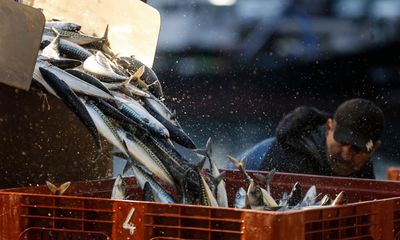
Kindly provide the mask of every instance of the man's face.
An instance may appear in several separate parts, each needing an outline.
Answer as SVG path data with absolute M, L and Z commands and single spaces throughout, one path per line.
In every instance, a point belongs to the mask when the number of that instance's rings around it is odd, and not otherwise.
M 362 151 L 361 149 L 355 146 L 348 144 L 344 144 L 337 142 L 334 138 L 334 122 L 332 119 L 328 119 L 327 123 L 326 138 L 326 152 L 329 164 L 331 168 L 334 173 L 340 176 L 347 176 L 358 170 L 368 161 L 369 157 L 373 151 L 369 152 Z

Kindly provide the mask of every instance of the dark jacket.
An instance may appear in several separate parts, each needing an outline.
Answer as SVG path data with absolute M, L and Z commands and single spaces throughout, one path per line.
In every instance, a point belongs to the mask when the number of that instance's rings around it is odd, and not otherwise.
M 241 156 L 247 158 L 248 163 L 246 168 L 256 170 L 267 170 L 276 169 L 281 172 L 286 172 L 308 174 L 318 175 L 335 176 L 328 165 L 325 147 L 325 140 L 326 122 L 332 115 L 322 112 L 315 108 L 302 106 L 297 108 L 282 119 L 276 130 L 276 136 L 265 140 L 248 151 Z M 349 176 L 359 178 L 375 178 L 372 162 L 369 160 L 360 170 Z

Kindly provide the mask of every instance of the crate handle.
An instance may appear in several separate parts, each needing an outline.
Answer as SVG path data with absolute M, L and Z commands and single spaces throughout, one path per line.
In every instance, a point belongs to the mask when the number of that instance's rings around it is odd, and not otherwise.
M 126 218 L 125 223 L 124 221 L 122 228 L 123 226 L 123 229 L 129 230 L 131 236 L 132 235 L 133 235 L 136 229 L 136 228 L 135 224 L 131 223 L 129 223 L 129 221 L 131 218 L 135 210 L 135 209 L 136 208 L 132 207 Z

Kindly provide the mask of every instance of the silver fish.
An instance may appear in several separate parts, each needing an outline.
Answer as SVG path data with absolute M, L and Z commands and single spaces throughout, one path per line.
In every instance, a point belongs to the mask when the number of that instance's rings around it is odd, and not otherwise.
M 237 208 L 242 209 L 246 207 L 246 192 L 244 188 L 240 187 L 238 191 L 236 192 L 235 199 L 235 208 Z
M 192 139 L 188 135 L 182 128 L 178 122 L 176 116 L 176 112 L 172 112 L 163 104 L 164 103 L 152 95 L 152 98 L 144 98 L 144 107 L 159 121 L 167 128 L 170 134 L 170 138 L 175 142 L 187 148 L 192 149 L 196 148 L 196 147 Z
M 145 166 L 148 170 L 157 176 L 163 182 L 170 186 L 174 189 L 176 189 L 176 187 L 172 177 L 166 168 L 161 161 L 149 148 L 133 135 L 127 136 L 126 132 L 120 129 L 117 129 L 118 134 L 124 141 L 126 145 L 128 152 L 129 156 L 134 160 L 140 163 Z
M 67 31 L 79 31 L 81 28 L 81 26 L 77 24 L 69 22 L 59 21 L 46 21 L 45 24 L 45 28 L 54 28 Z
M 336 206 L 346 204 L 348 202 L 348 198 L 346 192 L 342 191 L 341 191 L 332 202 L 331 205 L 332 206 Z
M 102 135 L 112 144 L 125 154 L 125 156 L 129 156 L 125 147 L 123 141 L 118 134 L 116 129 L 107 116 L 105 116 L 101 110 L 95 105 L 91 102 L 89 101 L 85 101 L 81 99 L 84 103 L 100 134 Z
M 58 33 L 57 36 L 51 41 L 49 45 L 48 45 L 42 50 L 41 55 L 48 58 L 53 59 L 61 59 L 59 49 L 61 36 Z
M 316 188 L 315 185 L 312 185 L 307 192 L 304 197 L 302 201 L 300 202 L 299 207 L 305 207 L 310 206 L 315 204 L 317 196 Z
M 61 69 L 43 61 L 37 61 L 36 67 L 38 68 L 41 67 L 49 71 L 54 74 L 61 79 L 75 92 L 79 92 L 88 95 L 102 98 L 112 100 L 115 98 L 113 96 L 90 84 L 72 75 Z
M 60 98 L 53 89 L 44 79 L 40 71 L 39 72 L 39 67 L 38 62 L 36 62 L 33 74 L 33 78 L 43 86 L 47 91 L 48 92 L 54 96 L 58 98 Z
M 69 58 L 76 59 L 81 61 L 85 61 L 88 57 L 92 56 L 93 54 L 84 48 L 79 45 L 64 39 L 60 39 L 59 44 L 59 52 Z M 42 37 L 41 46 L 43 48 L 50 44 L 54 39 L 56 37 L 44 34 Z
M 277 205 L 281 207 L 288 206 L 287 201 L 288 203 L 289 195 L 287 192 L 284 192 L 280 201 L 279 200 L 279 205 Z
M 83 62 L 83 69 L 88 72 L 95 75 L 96 76 L 103 79 L 107 79 L 115 81 L 125 81 L 130 78 L 129 77 L 123 76 L 116 73 L 114 71 L 111 66 L 109 61 L 106 56 L 99 51 L 96 54 L 89 57 Z
M 162 124 L 155 118 L 137 101 L 131 98 L 132 99 L 127 99 L 126 96 L 125 96 L 120 93 L 112 91 L 113 95 L 114 93 L 115 98 L 124 104 L 125 104 L 125 106 L 129 108 L 138 114 L 138 115 L 143 121 L 142 123 L 146 129 L 147 129 L 151 132 L 165 138 L 169 138 L 169 133 L 165 126 Z
M 217 207 L 219 206 L 216 199 L 215 198 L 207 183 L 202 175 L 200 174 L 201 185 L 202 193 L 204 199 L 204 203 L 203 204 L 208 206 Z
M 58 29 L 54 27 L 45 27 L 44 29 L 44 33 L 47 34 L 52 35 L 57 34 L 54 32 L 57 32 L 62 38 L 67 39 L 67 40 L 80 45 L 84 45 L 104 40 L 107 36 L 103 35 L 103 37 L 101 38 L 89 36 L 78 32 L 73 31 L 69 31 L 61 29 Z M 104 33 L 107 34 L 107 32 Z
M 196 152 L 201 154 L 202 155 L 207 157 L 209 161 L 210 167 L 211 176 L 215 179 L 219 179 L 219 177 L 221 174 L 216 164 L 216 163 L 212 157 L 212 147 L 213 143 L 211 137 L 210 137 L 207 142 L 206 144 L 206 148 L 201 150 L 193 150 Z M 217 201 L 219 206 L 224 207 L 228 207 L 228 200 L 225 183 L 223 179 L 222 178 L 216 186 L 216 195 Z
M 295 206 L 301 202 L 302 198 L 302 190 L 301 186 L 299 182 L 296 182 L 291 191 L 289 195 L 288 203 L 287 201 L 288 206 Z
M 124 200 L 126 196 L 125 197 L 126 191 L 126 183 L 122 177 L 121 175 L 118 175 L 115 180 L 112 191 L 111 199 L 116 200 Z
M 85 106 L 79 98 L 71 89 L 68 85 L 55 74 L 45 68 L 39 67 L 40 72 L 46 81 L 49 85 L 57 94 L 61 98 L 68 108 L 70 108 L 87 128 L 94 139 L 97 146 L 97 158 L 102 150 L 100 137 L 94 122 L 87 110 Z
M 153 190 L 153 192 L 154 200 L 158 202 L 169 203 L 175 203 L 175 200 L 165 191 L 163 187 L 154 180 L 152 176 L 145 171 L 140 167 L 139 167 L 134 164 L 130 164 L 131 169 L 132 169 L 137 181 L 141 187 L 143 189 L 146 182 L 148 182 Z
M 322 199 L 318 202 L 317 201 L 316 205 L 323 206 L 327 206 L 331 204 L 331 199 L 329 195 L 327 194 L 325 195 L 324 195 Z
M 234 165 L 236 167 L 241 171 L 245 178 L 247 183 L 249 184 L 247 192 L 246 202 L 246 206 L 252 209 L 264 210 L 266 208 L 274 208 L 278 207 L 277 203 L 275 201 L 266 190 L 261 187 L 257 184 L 255 182 L 248 174 L 245 170 L 246 159 L 243 159 L 239 161 L 233 157 L 228 155 L 228 158 Z

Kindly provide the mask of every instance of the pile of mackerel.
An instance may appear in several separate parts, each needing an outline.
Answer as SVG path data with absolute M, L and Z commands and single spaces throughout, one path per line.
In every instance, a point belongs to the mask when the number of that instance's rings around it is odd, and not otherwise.
M 274 200 L 268 187 L 275 171 L 270 172 L 261 182 L 265 182 L 265 186 L 252 179 L 245 171 L 245 160 L 239 161 L 228 155 L 228 159 L 241 171 L 248 186 L 247 190 L 240 187 L 236 194 L 235 202 L 229 204 L 224 180 L 225 172 L 220 172 L 212 155 L 212 139 L 208 140 L 204 149 L 199 150 L 178 122 L 176 114 L 165 105 L 161 83 L 152 69 L 146 66 L 133 56 L 121 57 L 112 51 L 108 38 L 108 25 L 102 38 L 86 35 L 80 31 L 81 26 L 75 23 L 60 21 L 50 21 L 46 23 L 33 76 L 33 84 L 40 89 L 61 99 L 86 127 L 95 141 L 98 155 L 102 150 L 100 135 L 114 146 L 113 155 L 126 160 L 125 172 L 132 170 L 137 182 L 143 190 L 143 199 L 128 199 L 125 193 L 127 186 L 121 175 L 116 178 L 112 194 L 112 199 L 137 200 L 202 205 L 216 207 L 230 207 L 264 210 L 280 210 L 299 209 L 312 206 L 321 206 L 343 204 L 345 193 L 341 193 L 332 201 L 328 195 L 323 196 L 321 200 L 317 201 L 319 197 L 313 185 L 303 197 L 300 184 L 296 183 L 291 192 L 283 195 L 282 199 Z M 192 149 L 199 157 L 198 162 L 189 161 L 176 149 L 174 144 L 178 144 L 188 149 Z M 207 160 L 210 169 L 202 169 Z M 63 193 L 65 188 L 54 192 Z M 61 186 L 67 187 L 68 183 Z

